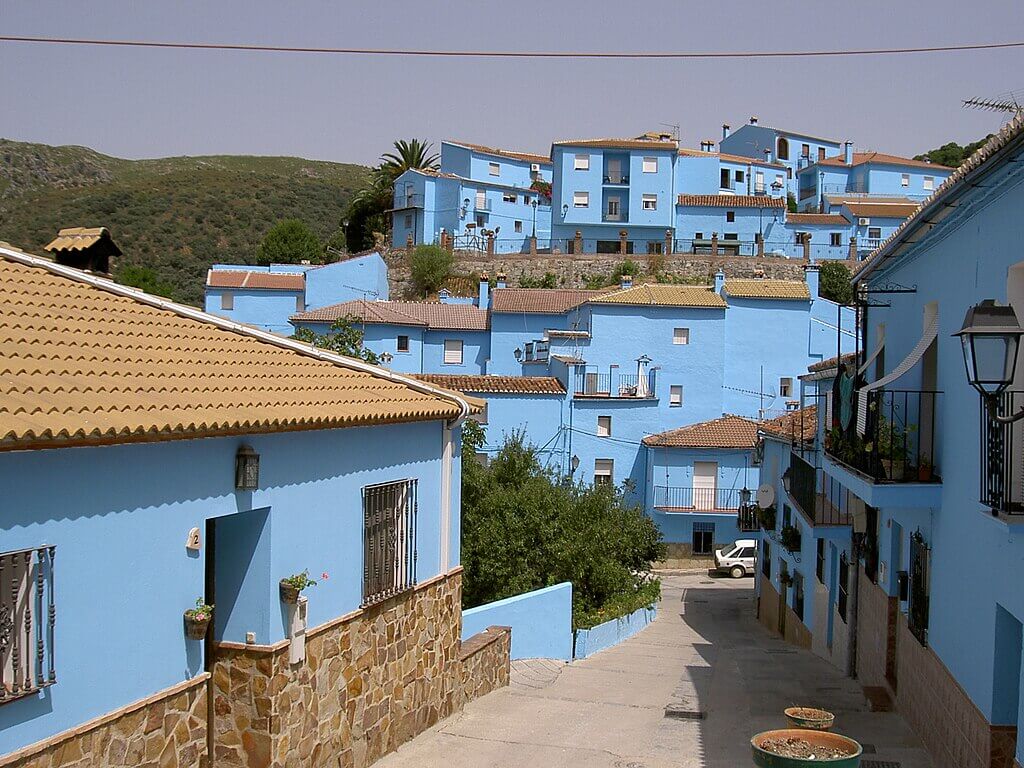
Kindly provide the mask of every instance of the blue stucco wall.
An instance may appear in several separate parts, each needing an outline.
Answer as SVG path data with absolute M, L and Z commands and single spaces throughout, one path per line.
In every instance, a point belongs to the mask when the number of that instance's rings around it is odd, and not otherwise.
M 206 312 L 240 323 L 251 325 L 270 332 L 291 336 L 293 330 L 288 320 L 290 316 L 303 309 L 302 298 L 302 291 L 261 290 L 207 287 L 205 292 L 204 307 Z M 227 310 L 221 308 L 222 297 L 226 292 L 233 295 L 233 309 Z
M 645 628 L 657 618 L 657 607 L 639 609 L 621 618 L 612 620 L 588 629 L 576 630 L 574 658 L 579 659 L 586 658 L 602 650 L 609 648 L 638 633 Z
M 387 300 L 389 296 L 389 287 L 387 266 L 380 254 L 374 253 L 326 265 L 306 272 L 305 307 L 310 310 L 359 298 L 370 300 Z
M 440 572 L 441 423 L 431 422 L 381 427 L 287 433 L 95 448 L 73 448 L 0 454 L 0 475 L 7 505 L 2 524 L 3 550 L 55 545 L 57 684 L 38 695 L 0 707 L 0 754 L 12 751 L 154 693 L 203 671 L 202 643 L 185 639 L 181 615 L 204 591 L 206 542 L 198 555 L 185 549 L 188 530 L 213 518 L 225 518 L 221 565 L 251 566 L 252 574 L 222 581 L 223 591 L 216 599 L 217 630 L 223 639 L 245 642 L 245 631 L 257 632 L 257 643 L 271 643 L 284 638 L 284 620 L 277 592 L 277 580 L 307 568 L 314 577 L 326 570 L 331 577 L 308 592 L 310 627 L 357 609 L 361 601 L 362 557 L 361 488 L 369 483 L 419 478 L 418 577 L 421 581 Z M 260 490 L 251 493 L 234 491 L 234 455 L 242 442 L 253 446 L 261 455 Z M 452 509 L 453 540 L 457 545 L 458 509 Z M 452 548 L 450 566 L 457 564 L 458 548 Z
M 492 625 L 512 627 L 511 659 L 545 658 L 571 660 L 573 648 L 572 609 L 572 583 L 565 582 L 552 586 L 465 610 L 462 615 L 463 621 L 462 639 L 465 640 Z

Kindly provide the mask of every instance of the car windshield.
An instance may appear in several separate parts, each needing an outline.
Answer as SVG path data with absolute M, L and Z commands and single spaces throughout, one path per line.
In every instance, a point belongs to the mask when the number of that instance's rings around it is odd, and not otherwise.
M 733 555 L 738 546 L 735 542 L 731 542 L 723 547 L 721 551 L 723 557 L 728 557 Z

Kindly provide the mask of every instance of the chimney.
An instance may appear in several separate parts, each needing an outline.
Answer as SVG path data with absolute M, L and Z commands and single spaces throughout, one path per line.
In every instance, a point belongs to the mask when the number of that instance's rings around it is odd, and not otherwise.
M 632 276 L 627 274 L 623 274 L 620 279 L 620 289 L 628 289 L 633 287 L 633 280 Z
M 478 299 L 478 308 L 485 310 L 489 308 L 489 279 L 488 274 L 485 270 L 480 277 Z
M 758 124 L 758 120 L 757 116 L 751 116 L 749 119 L 749 124 L 752 125 L 756 125 Z
M 496 276 L 496 288 L 507 288 L 507 277 L 504 271 L 499 271 Z
M 810 265 L 805 267 L 805 279 L 807 284 L 811 299 L 816 300 L 819 296 L 819 267 L 816 265 Z
M 853 144 L 850 140 L 844 143 L 844 163 L 849 166 L 853 164 Z
M 729 137 L 730 133 L 730 128 L 731 128 L 729 124 L 722 124 L 722 138 L 725 139 Z
M 720 269 L 715 273 L 714 280 L 714 289 L 717 294 L 721 294 L 724 288 L 725 278 L 725 273 Z

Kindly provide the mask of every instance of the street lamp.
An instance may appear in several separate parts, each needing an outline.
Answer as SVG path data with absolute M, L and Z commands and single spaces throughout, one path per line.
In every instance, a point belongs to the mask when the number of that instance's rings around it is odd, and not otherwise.
M 570 464 L 571 468 L 571 474 L 574 474 L 577 470 L 579 466 L 580 462 L 580 458 L 574 454 L 571 458 Z
M 991 419 L 1001 423 L 1009 423 L 1024 418 L 1024 408 L 1010 416 L 999 415 L 998 396 L 1013 382 L 1020 339 L 1024 332 L 1012 307 L 999 305 L 993 300 L 987 299 L 968 309 L 963 326 L 956 334 L 961 340 L 968 382 L 983 396 Z
M 536 215 L 538 203 L 538 199 L 534 198 L 531 202 L 531 204 L 533 211 L 533 216 L 532 237 L 536 237 Z
M 562 209 L 562 218 L 564 222 L 564 220 L 567 214 L 568 208 L 569 208 L 568 204 L 563 204 Z

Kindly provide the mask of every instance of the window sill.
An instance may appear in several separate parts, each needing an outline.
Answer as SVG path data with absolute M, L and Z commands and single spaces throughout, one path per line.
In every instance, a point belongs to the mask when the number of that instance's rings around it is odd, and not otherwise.
M 988 508 L 982 508 L 977 511 L 983 518 L 999 529 L 1007 533 L 1018 533 L 1024 531 L 1024 514 L 1013 515 L 1000 513 L 994 516 Z

